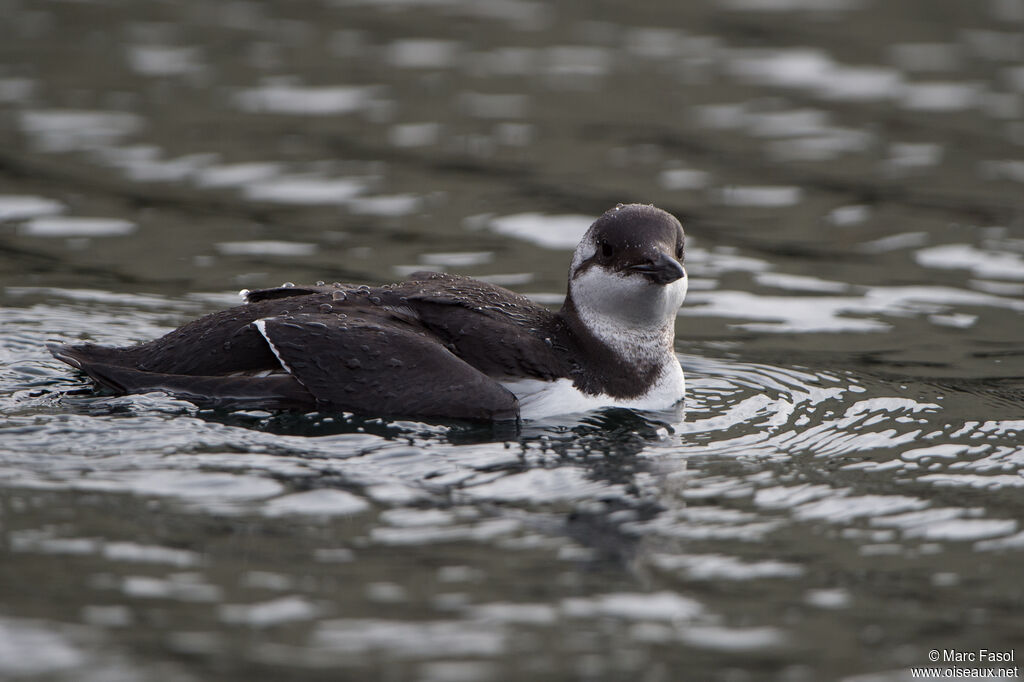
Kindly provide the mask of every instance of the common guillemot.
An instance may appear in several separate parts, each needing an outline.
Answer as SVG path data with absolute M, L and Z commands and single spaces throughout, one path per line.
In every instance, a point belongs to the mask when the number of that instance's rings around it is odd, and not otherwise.
M 208 406 L 343 411 L 370 416 L 486 420 L 532 419 L 611 406 L 666 410 L 684 397 L 685 377 L 673 350 L 675 318 L 687 291 L 683 227 L 673 215 L 649 205 L 618 205 L 594 221 L 576 248 L 569 271 L 568 293 L 561 311 L 551 312 L 518 293 L 468 277 L 419 271 L 400 283 L 376 287 L 345 284 L 283 287 L 245 292 L 245 304 L 201 317 L 153 341 L 122 349 L 89 344 L 49 346 L 52 354 L 118 393 L 161 391 Z

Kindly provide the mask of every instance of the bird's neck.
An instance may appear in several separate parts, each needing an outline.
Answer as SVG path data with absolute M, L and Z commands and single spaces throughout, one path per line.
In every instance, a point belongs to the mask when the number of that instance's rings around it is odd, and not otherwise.
M 559 314 L 573 335 L 584 345 L 589 347 L 598 346 L 607 361 L 622 363 L 633 367 L 640 373 L 659 369 L 671 360 L 675 360 L 673 346 L 675 331 L 674 327 L 675 317 L 650 325 L 631 325 L 577 304 L 570 291 Z

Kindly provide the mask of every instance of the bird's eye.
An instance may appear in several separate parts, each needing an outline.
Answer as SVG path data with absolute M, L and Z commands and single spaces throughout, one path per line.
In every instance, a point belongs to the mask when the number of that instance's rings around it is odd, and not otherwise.
M 599 245 L 600 245 L 602 256 L 605 258 L 609 258 L 613 255 L 614 251 L 614 247 L 606 241 L 602 240 Z
M 684 248 L 683 244 L 679 244 L 676 250 L 676 259 L 681 262 L 683 261 L 684 257 Z

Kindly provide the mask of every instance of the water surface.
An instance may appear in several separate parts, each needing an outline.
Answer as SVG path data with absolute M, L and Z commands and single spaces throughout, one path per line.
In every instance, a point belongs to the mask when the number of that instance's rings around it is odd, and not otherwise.
M 49 680 L 380 679 L 903 680 L 935 650 L 1020 649 L 1024 604 L 1020 575 L 1024 536 L 1024 234 L 1021 224 L 1024 171 L 1024 6 L 1015 0 L 982 3 L 740 0 L 579 7 L 517 0 L 485 2 L 116 3 L 2 3 L 7 30 L 0 58 L 0 597 L 0 677 Z M 650 201 L 680 216 L 686 228 L 690 294 L 678 320 L 676 347 L 690 386 L 683 409 L 661 414 L 613 410 L 503 429 L 311 415 L 205 411 L 161 394 L 119 397 L 99 393 L 44 351 L 46 341 L 124 344 L 147 340 L 197 315 L 237 303 L 237 289 L 322 280 L 382 283 L 425 267 L 478 276 L 558 306 L 571 249 L 592 219 L 617 202 Z

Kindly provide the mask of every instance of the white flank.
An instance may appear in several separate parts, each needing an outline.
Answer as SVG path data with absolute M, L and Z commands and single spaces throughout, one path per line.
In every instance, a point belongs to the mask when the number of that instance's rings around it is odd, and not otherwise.
M 685 380 L 681 366 L 674 360 L 667 363 L 658 379 L 647 393 L 637 398 L 629 399 L 617 399 L 606 394 L 591 395 L 583 393 L 574 386 L 571 380 L 563 378 L 552 381 L 525 379 L 500 381 L 502 385 L 516 395 L 520 403 L 520 417 L 526 420 L 537 420 L 559 415 L 581 413 L 606 407 L 620 407 L 644 410 L 660 410 L 669 409 L 685 396 Z

